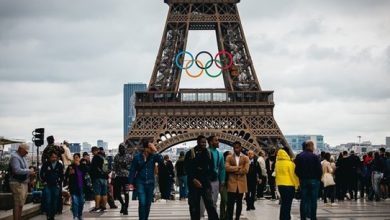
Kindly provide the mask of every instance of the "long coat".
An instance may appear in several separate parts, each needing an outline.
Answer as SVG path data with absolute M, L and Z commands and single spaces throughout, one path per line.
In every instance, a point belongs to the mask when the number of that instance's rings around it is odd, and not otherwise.
M 231 192 L 236 193 L 237 191 L 240 193 L 244 193 L 248 192 L 246 174 L 248 173 L 249 169 L 250 162 L 248 157 L 242 154 L 240 156 L 239 163 L 238 167 L 235 159 L 235 155 L 233 154 L 234 155 L 230 155 L 226 158 L 225 169 L 226 167 L 226 172 L 228 176 L 227 189 L 228 192 Z

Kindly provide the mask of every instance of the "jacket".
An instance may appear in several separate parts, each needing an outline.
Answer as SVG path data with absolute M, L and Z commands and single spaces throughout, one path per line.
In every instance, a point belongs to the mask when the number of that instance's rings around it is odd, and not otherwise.
M 320 159 L 318 156 L 311 152 L 307 151 L 303 151 L 298 155 L 297 156 L 295 160 L 295 166 L 296 164 L 295 172 L 299 179 L 312 179 L 321 180 L 322 174 L 322 168 L 321 164 Z
M 161 155 L 159 154 L 151 154 L 145 162 L 144 158 L 144 154 L 142 153 L 137 153 L 134 158 L 132 162 L 129 174 L 129 183 L 134 185 L 135 184 L 154 184 L 155 182 L 155 163 L 159 164 L 163 163 L 163 159 Z
M 25 158 L 20 156 L 21 155 L 17 152 L 13 153 L 15 154 L 12 154 L 10 162 L 10 182 L 17 182 L 28 183 L 29 181 L 30 170 L 28 167 L 28 166 L 27 162 Z
M 266 165 L 264 157 L 260 156 L 259 156 L 258 160 L 259 166 L 260 164 L 262 176 L 267 177 L 267 172 Z
M 294 186 L 296 190 L 299 186 L 299 180 L 295 173 L 295 165 L 288 154 L 285 150 L 279 150 L 277 154 L 275 168 L 275 177 L 276 185 L 279 186 Z
M 63 147 L 62 146 L 54 145 L 47 145 L 47 146 L 44 150 L 42 154 L 41 160 L 42 158 L 42 164 L 49 161 L 50 157 L 50 155 L 52 152 L 56 153 L 58 158 L 62 160 L 62 154 L 65 152 Z
M 216 177 L 220 184 L 225 184 L 226 175 L 224 158 L 222 153 L 217 150 L 217 149 L 210 147 L 209 149 L 211 154 L 213 158 L 214 164 L 214 171 L 217 175 L 217 177 Z
M 47 186 L 56 187 L 61 187 L 62 189 L 62 184 L 64 177 L 63 165 L 58 161 L 56 163 L 54 167 L 53 167 L 51 162 L 50 161 L 46 161 L 42 166 L 40 173 L 40 175 L 42 182 L 47 184 Z
M 105 159 L 103 155 L 97 154 L 99 155 L 96 155 L 92 158 L 90 174 L 93 179 L 108 179 L 108 176 L 109 172 L 106 168 L 107 161 Z
M 176 162 L 175 167 L 176 173 L 178 178 L 179 177 L 186 176 L 186 173 L 184 169 L 184 157 L 180 157 L 178 161 Z
M 249 170 L 247 176 L 247 182 L 248 188 L 252 188 L 256 187 L 258 178 L 259 179 L 261 179 L 262 175 L 262 171 L 259 163 L 256 157 L 255 157 L 251 160 L 250 161 Z
M 204 188 L 210 188 L 212 179 L 215 179 L 216 175 L 214 171 L 214 163 L 210 152 L 207 148 L 203 148 L 196 146 L 190 150 L 186 153 L 184 163 L 185 171 L 187 174 L 187 181 L 189 189 L 194 187 L 193 181 L 196 179 L 201 183 Z
M 84 192 L 86 186 L 85 181 L 85 176 L 87 172 L 87 169 L 85 165 L 84 164 L 80 164 L 79 166 L 74 165 L 76 164 L 73 164 L 69 165 L 65 173 L 64 185 L 68 185 L 70 194 L 75 195 L 79 195 Z M 82 187 L 79 186 L 78 183 L 77 175 L 81 175 L 82 179 Z
M 226 169 L 226 173 L 228 174 L 227 191 L 229 192 L 236 193 L 238 189 L 239 194 L 240 193 L 244 193 L 248 192 L 247 181 L 246 174 L 248 173 L 249 169 L 250 162 L 248 157 L 242 154 L 240 156 L 239 161 L 239 165 L 237 165 L 235 157 L 235 154 L 231 155 L 229 155 L 226 159 L 225 167 Z

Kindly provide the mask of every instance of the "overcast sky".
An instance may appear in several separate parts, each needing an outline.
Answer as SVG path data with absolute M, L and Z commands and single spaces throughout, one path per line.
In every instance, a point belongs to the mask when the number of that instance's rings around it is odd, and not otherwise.
M 123 117 L 122 91 L 124 82 L 149 82 L 161 39 L 168 7 L 160 0 L 77 1 L 29 0 L 0 0 L 0 136 L 30 140 L 33 128 L 45 127 L 48 134 L 53 134 L 59 142 L 65 139 L 74 142 L 87 141 L 95 145 L 97 139 L 107 140 L 112 148 L 122 141 Z M 284 134 L 323 134 L 326 142 L 332 145 L 359 140 L 356 136 L 361 135 L 363 140 L 370 140 L 376 144 L 385 144 L 385 137 L 390 135 L 390 0 L 329 0 L 325 1 L 253 0 L 241 0 L 239 8 L 248 44 L 262 88 L 275 91 L 275 117 Z M 194 51 L 207 50 L 215 53 L 217 49 L 214 32 L 190 32 L 187 50 Z M 209 87 L 222 87 L 222 78 L 211 80 L 204 78 L 191 80 L 184 76 L 180 87 L 186 88 Z

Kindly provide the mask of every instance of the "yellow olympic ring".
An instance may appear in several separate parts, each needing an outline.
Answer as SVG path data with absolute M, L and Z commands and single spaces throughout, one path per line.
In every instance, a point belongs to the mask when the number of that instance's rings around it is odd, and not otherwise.
M 201 76 L 203 74 L 204 70 L 205 69 L 201 69 L 201 70 L 198 74 L 194 75 L 191 74 L 188 69 L 190 68 L 188 67 L 189 65 L 192 61 L 193 60 L 188 60 L 185 66 L 185 71 L 189 77 L 193 78 L 197 78 Z M 203 68 L 204 68 L 204 67 L 203 63 L 199 60 L 195 60 L 195 62 Z

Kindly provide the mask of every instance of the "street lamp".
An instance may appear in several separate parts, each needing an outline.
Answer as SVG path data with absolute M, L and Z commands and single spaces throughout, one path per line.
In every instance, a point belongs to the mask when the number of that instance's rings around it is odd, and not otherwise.
M 363 136 L 357 136 L 359 140 L 359 147 L 361 142 L 361 137 Z

